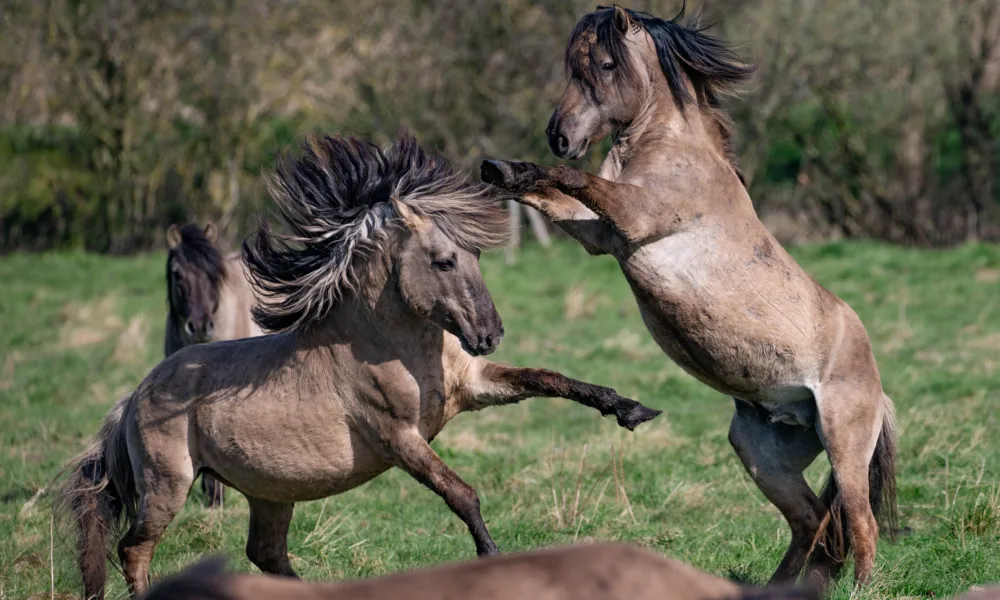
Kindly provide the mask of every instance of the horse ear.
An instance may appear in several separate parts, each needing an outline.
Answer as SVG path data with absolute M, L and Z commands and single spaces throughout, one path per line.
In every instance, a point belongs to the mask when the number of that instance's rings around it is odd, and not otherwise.
M 395 212 L 404 222 L 407 228 L 414 230 L 418 229 L 425 220 L 420 216 L 409 206 L 394 196 L 391 196 L 390 200 Z
M 205 225 L 203 232 L 205 236 L 210 242 L 214 243 L 217 241 L 218 233 L 216 226 L 210 222 Z
M 182 238 L 180 229 L 175 223 L 168 228 L 166 234 L 166 238 L 169 249 L 173 249 L 180 245 Z
M 631 20 L 626 10 L 616 4 L 614 6 L 614 23 L 616 28 L 620 34 L 625 35 L 629 32 L 632 26 Z

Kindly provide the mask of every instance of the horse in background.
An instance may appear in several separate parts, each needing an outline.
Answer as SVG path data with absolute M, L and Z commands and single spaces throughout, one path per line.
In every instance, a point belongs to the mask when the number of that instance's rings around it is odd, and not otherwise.
M 194 224 L 179 227 L 175 224 L 168 228 L 166 237 L 168 248 L 166 280 L 167 284 L 168 310 L 165 332 L 164 350 L 166 358 L 190 344 L 246 338 L 263 335 L 263 330 L 252 320 L 251 309 L 256 301 L 246 275 L 245 268 L 239 253 L 224 256 L 216 245 L 218 229 L 210 222 L 203 229 Z M 225 488 L 210 475 L 202 475 L 202 489 L 208 498 L 210 507 L 222 506 Z

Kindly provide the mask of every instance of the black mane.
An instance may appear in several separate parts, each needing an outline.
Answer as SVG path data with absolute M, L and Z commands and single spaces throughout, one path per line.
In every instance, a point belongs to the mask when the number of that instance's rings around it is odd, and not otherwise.
M 755 73 L 755 67 L 744 62 L 725 41 L 705 33 L 714 23 L 703 21 L 701 15 L 696 13 L 684 24 L 680 23 L 685 11 L 683 7 L 679 15 L 668 21 L 644 12 L 624 9 L 635 26 L 642 27 L 651 37 L 657 52 L 659 62 L 673 97 L 679 108 L 704 100 L 710 106 L 715 107 L 715 96 L 736 84 L 748 80 Z M 631 76 L 625 40 L 614 25 L 614 7 L 598 6 L 596 11 L 583 17 L 571 33 L 566 58 L 567 67 L 593 81 L 598 78 L 601 66 L 589 57 L 573 51 L 579 38 L 590 31 L 596 32 L 596 43 L 607 52 L 617 66 L 616 72 L 620 76 Z M 698 97 L 693 99 L 681 75 L 685 75 L 692 81 Z
M 199 271 L 207 275 L 212 284 L 213 288 L 218 289 L 225 278 L 224 257 L 218 248 L 205 235 L 203 230 L 195 224 L 187 224 L 180 229 L 181 241 L 177 246 L 169 250 L 167 263 L 168 267 L 167 279 L 170 283 L 170 266 L 176 262 L 181 270 L 186 272 Z
M 719 95 L 729 91 L 736 84 L 749 80 L 755 72 L 755 66 L 744 62 L 725 41 L 705 33 L 715 23 L 703 19 L 700 12 L 695 12 L 684 24 L 680 23 L 686 10 L 683 6 L 679 14 L 668 21 L 644 12 L 624 9 L 634 27 L 641 27 L 650 35 L 657 53 L 659 63 L 676 106 L 681 110 L 692 103 L 711 113 L 719 129 L 725 155 L 742 183 L 747 184 L 738 165 L 738 160 L 732 140 L 733 134 L 732 122 L 721 106 Z M 589 48 L 596 44 L 604 50 L 615 64 L 614 78 L 619 82 L 634 76 L 624 37 L 614 25 L 614 7 L 598 6 L 596 11 L 583 17 L 572 31 L 565 58 L 567 69 L 594 84 L 600 76 L 601 65 L 589 53 L 580 52 L 579 48 Z M 693 98 L 682 75 L 692 82 L 696 94 Z M 583 36 L 592 36 L 584 41 L 589 43 L 579 44 Z

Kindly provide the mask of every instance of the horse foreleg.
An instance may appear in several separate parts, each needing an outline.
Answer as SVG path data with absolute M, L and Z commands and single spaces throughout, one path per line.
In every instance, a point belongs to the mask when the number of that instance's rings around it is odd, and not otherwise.
M 489 534 L 480 512 L 480 502 L 477 492 L 448 467 L 416 430 L 408 428 L 394 433 L 386 442 L 391 462 L 405 471 L 426 487 L 440 496 L 454 513 L 466 524 L 475 542 L 478 556 L 499 555 L 499 550 Z
M 538 210 L 564 231 L 579 242 L 590 255 L 601 255 L 613 253 L 614 245 L 617 239 L 613 227 L 600 219 L 598 215 L 575 199 L 554 189 L 547 189 L 522 195 L 517 201 Z
M 250 561 L 263 572 L 278 575 L 297 578 L 289 559 L 287 548 L 287 537 L 295 505 L 288 503 L 278 503 L 247 496 L 250 512 L 250 521 L 248 538 L 246 548 L 246 554 Z
M 599 411 L 604 415 L 615 415 L 620 426 L 633 430 L 637 426 L 658 416 L 662 411 L 651 409 L 634 400 L 620 396 L 613 389 L 576 380 L 565 376 L 560 373 L 543 369 L 509 367 L 483 360 L 483 366 L 477 375 L 468 384 L 468 408 L 474 409 L 495 405 L 516 403 L 531 397 L 562 397 Z
M 531 163 L 488 160 L 481 165 L 481 180 L 520 195 L 521 200 L 547 214 L 572 213 L 566 198 L 577 201 L 611 226 L 614 232 L 628 243 L 641 243 L 667 235 L 685 220 L 679 215 L 671 215 L 666 207 L 646 189 L 632 184 L 609 181 L 597 176 L 565 166 L 545 167 Z M 540 202 L 527 197 L 533 194 L 539 196 Z

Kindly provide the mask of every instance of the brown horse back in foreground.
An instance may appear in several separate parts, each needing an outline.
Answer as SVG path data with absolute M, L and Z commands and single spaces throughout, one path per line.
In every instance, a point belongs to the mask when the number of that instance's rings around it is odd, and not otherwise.
M 375 578 L 335 583 L 313 583 L 266 576 L 224 572 L 222 560 L 205 560 L 155 586 L 145 600 L 263 600 L 268 599 L 313 600 L 456 600 L 469 598 L 479 600 L 646 600 L 821 600 L 817 589 L 784 587 L 769 589 L 743 588 L 729 581 L 699 571 L 687 565 L 640 548 L 622 544 L 595 544 L 574 546 L 513 554 L 487 560 L 463 562 Z
M 271 189 L 284 220 L 286 235 L 265 228 L 244 244 L 244 256 L 264 301 L 253 308 L 258 322 L 275 335 L 189 346 L 164 359 L 133 392 L 113 407 L 92 446 L 70 466 L 73 474 L 64 493 L 79 526 L 78 557 L 86 598 L 104 597 L 107 546 L 115 539 L 124 577 L 133 594 L 145 592 L 155 546 L 183 506 L 196 474 L 207 471 L 248 497 L 250 525 L 245 554 L 264 572 L 294 576 L 286 542 L 295 503 L 328 497 L 354 488 L 397 466 L 437 494 L 467 526 L 480 556 L 499 553 L 481 516 L 479 495 L 435 453 L 429 443 L 455 415 L 541 396 L 563 397 L 617 418 L 620 426 L 631 429 L 660 413 L 607 389 L 542 369 L 506 367 L 482 358 L 496 349 L 505 333 L 479 267 L 479 250 L 501 244 L 507 231 L 506 215 L 489 188 L 459 176 L 444 159 L 424 152 L 409 135 L 384 148 L 363 140 L 328 137 L 308 140 L 300 157 L 282 161 Z M 128 529 L 119 537 L 116 524 Z
M 745 468 L 765 496 L 781 511 L 791 527 L 791 543 L 771 581 L 791 581 L 809 563 L 810 577 L 824 582 L 838 573 L 849 551 L 854 550 L 856 580 L 866 583 L 872 574 L 881 518 L 889 534 L 896 530 L 894 405 L 884 392 L 869 338 L 861 320 L 846 303 L 814 281 L 779 244 L 759 220 L 735 162 L 730 121 L 720 107 L 720 95 L 754 73 L 722 41 L 708 35 L 697 17 L 687 24 L 617 7 L 602 7 L 581 19 L 572 33 L 565 57 L 570 80 L 547 129 L 551 151 L 563 158 L 579 158 L 595 141 L 612 134 L 615 141 L 597 176 L 564 166 L 544 167 L 528 163 L 485 161 L 482 178 L 508 191 L 513 198 L 540 210 L 593 253 L 614 255 L 632 289 L 646 327 L 666 354 L 694 377 L 735 400 L 736 410 L 728 437 Z M 801 473 L 825 450 L 833 471 L 820 498 L 809 486 Z
M 169 226 L 166 237 L 168 246 L 166 281 L 168 300 L 168 311 L 165 329 L 164 350 L 165 356 L 169 356 L 181 349 L 192 344 L 239 339 L 263 335 L 262 329 L 253 321 L 251 310 L 256 302 L 240 253 L 224 256 L 217 246 L 217 228 L 209 222 L 203 229 L 194 224 Z M 206 473 L 202 478 L 202 488 L 209 500 L 209 506 L 221 506 L 224 498 L 224 487 Z

